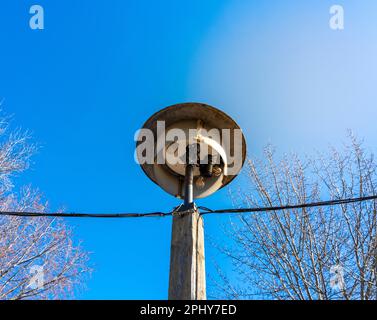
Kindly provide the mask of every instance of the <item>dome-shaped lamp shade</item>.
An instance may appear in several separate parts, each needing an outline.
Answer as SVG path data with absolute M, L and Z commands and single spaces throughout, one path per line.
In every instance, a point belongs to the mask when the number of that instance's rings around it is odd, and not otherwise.
M 184 189 L 185 169 L 188 163 L 193 165 L 193 198 L 204 198 L 231 182 L 240 171 L 245 160 L 246 152 L 246 144 L 242 131 L 235 121 L 223 112 L 211 106 L 200 103 L 183 103 L 170 106 L 156 113 L 145 122 L 137 137 L 136 152 L 137 159 L 146 175 L 154 182 L 171 195 L 180 198 L 184 198 Z

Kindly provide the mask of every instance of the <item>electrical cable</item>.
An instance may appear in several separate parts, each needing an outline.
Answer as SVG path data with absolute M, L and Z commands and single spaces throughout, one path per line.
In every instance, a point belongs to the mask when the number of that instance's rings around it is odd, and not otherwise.
M 237 213 L 247 213 L 264 212 L 285 210 L 294 209 L 298 209 L 318 207 L 339 205 L 373 200 L 377 200 L 377 195 L 370 196 L 367 196 L 355 198 L 339 199 L 324 201 L 300 204 L 279 206 L 242 208 L 226 209 L 219 209 L 215 210 L 205 207 L 198 207 L 198 209 L 202 209 L 201 215 L 210 214 Z M 0 211 L 0 216 L 36 217 L 55 217 L 78 218 L 130 218 L 153 217 L 165 217 L 174 215 L 175 209 L 170 212 L 131 213 L 108 213 L 110 214 L 102 213 L 55 213 L 33 212 L 2 211 Z
M 317 207 L 330 206 L 360 202 L 372 200 L 377 200 L 377 195 L 372 195 L 374 196 L 369 196 L 354 198 L 341 199 L 316 202 L 302 204 L 290 205 L 279 206 L 261 207 L 247 208 L 225 209 L 214 210 L 204 207 L 197 207 L 200 209 L 205 210 L 201 212 L 202 216 L 203 214 L 236 213 L 246 213 L 263 212 L 284 210 L 291 209 L 296 209 Z
M 10 212 L 4 211 L 0 211 L 0 216 L 7 216 L 30 217 L 56 217 L 79 218 L 128 218 L 151 217 L 162 217 L 169 216 L 173 213 L 170 212 L 166 213 L 161 212 L 141 213 L 116 213 L 112 214 L 100 213 L 56 213 L 32 212 L 20 212 L 14 211 Z

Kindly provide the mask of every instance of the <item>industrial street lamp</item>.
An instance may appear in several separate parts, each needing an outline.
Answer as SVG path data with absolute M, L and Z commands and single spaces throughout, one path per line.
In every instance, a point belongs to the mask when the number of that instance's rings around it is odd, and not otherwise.
M 204 243 L 203 221 L 193 199 L 207 197 L 231 182 L 240 172 L 246 157 L 246 142 L 241 130 L 235 121 L 223 112 L 211 106 L 200 103 L 184 103 L 170 106 L 157 112 L 147 120 L 140 131 L 137 141 L 137 159 L 146 175 L 155 183 L 168 193 L 185 201 L 173 214 L 169 286 L 169 299 L 195 300 L 206 299 L 205 276 Z

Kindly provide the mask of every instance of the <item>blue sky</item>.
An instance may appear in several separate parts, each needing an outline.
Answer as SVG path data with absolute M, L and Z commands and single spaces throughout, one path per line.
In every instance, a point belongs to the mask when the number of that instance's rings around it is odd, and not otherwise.
M 353 129 L 373 151 L 377 142 L 376 126 L 377 74 L 377 3 L 372 0 L 350 1 L 243 1 L 239 0 L 139 1 L 53 0 L 19 1 L 4 0 L 0 6 L 0 96 L 4 112 L 14 115 L 16 125 L 30 130 L 41 147 L 29 172 L 17 179 L 17 184 L 31 183 L 42 191 L 50 202 L 52 211 L 64 206 L 66 211 L 99 212 L 167 211 L 178 204 L 177 200 L 166 194 L 146 178 L 134 160 L 134 133 L 152 113 L 168 105 L 188 101 L 199 101 L 211 104 L 225 111 L 238 121 L 246 135 L 250 155 L 259 156 L 264 145 L 270 141 L 282 152 L 295 151 L 301 153 L 324 149 L 330 144 L 338 144 L 345 139 L 346 128 Z M 84 291 L 76 297 L 86 299 L 166 299 L 167 295 L 171 219 L 96 220 L 66 220 L 75 229 L 75 236 L 91 254 L 91 259 L 95 270 Z M 329 7 L 334 4 L 342 4 L 345 11 L 345 29 L 337 32 L 329 28 Z M 29 7 L 34 4 L 43 5 L 45 12 L 45 30 L 29 29 Z M 227 222 L 227 217 L 206 216 L 206 239 L 222 239 L 221 225 Z M 222 190 L 199 204 L 217 208 L 231 206 L 226 190 Z M 228 262 L 223 260 L 210 244 L 206 248 L 208 274 L 214 272 L 212 261 L 221 259 L 225 270 L 232 272 Z

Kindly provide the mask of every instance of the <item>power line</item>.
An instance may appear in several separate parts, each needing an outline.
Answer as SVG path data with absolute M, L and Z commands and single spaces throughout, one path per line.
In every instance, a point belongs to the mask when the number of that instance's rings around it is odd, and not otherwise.
M 128 218 L 151 217 L 163 217 L 168 216 L 172 214 L 171 212 L 165 213 L 161 212 L 141 213 L 117 213 L 113 214 L 99 213 L 54 213 L 32 212 L 21 212 L 11 211 L 13 212 L 0 211 L 0 216 L 7 216 L 30 217 L 57 217 L 80 218 Z
M 332 200 L 308 203 L 292 205 L 248 208 L 224 209 L 213 210 L 203 206 L 197 207 L 202 210 L 200 215 L 209 214 L 236 213 L 247 213 L 264 212 L 285 210 L 294 209 L 299 209 L 317 207 L 330 206 L 360 202 L 373 200 L 377 200 L 377 195 L 363 197 Z M 130 218 L 153 217 L 164 217 L 174 215 L 176 209 L 172 210 L 174 211 L 168 212 L 133 213 L 116 213 L 112 214 L 100 213 L 55 213 L 33 212 L 2 211 L 0 211 L 0 216 L 36 217 L 56 217 L 79 218 Z
M 371 200 L 377 200 L 377 195 L 372 196 L 367 196 L 363 197 L 332 200 L 324 201 L 293 205 L 278 206 L 264 207 L 244 208 L 230 209 L 226 209 L 212 210 L 208 208 L 204 207 L 199 207 L 199 209 L 205 210 L 200 213 L 202 214 L 227 213 L 245 213 L 264 212 L 294 209 L 309 208 L 313 207 L 332 206 L 336 205 L 353 203 L 366 201 Z

